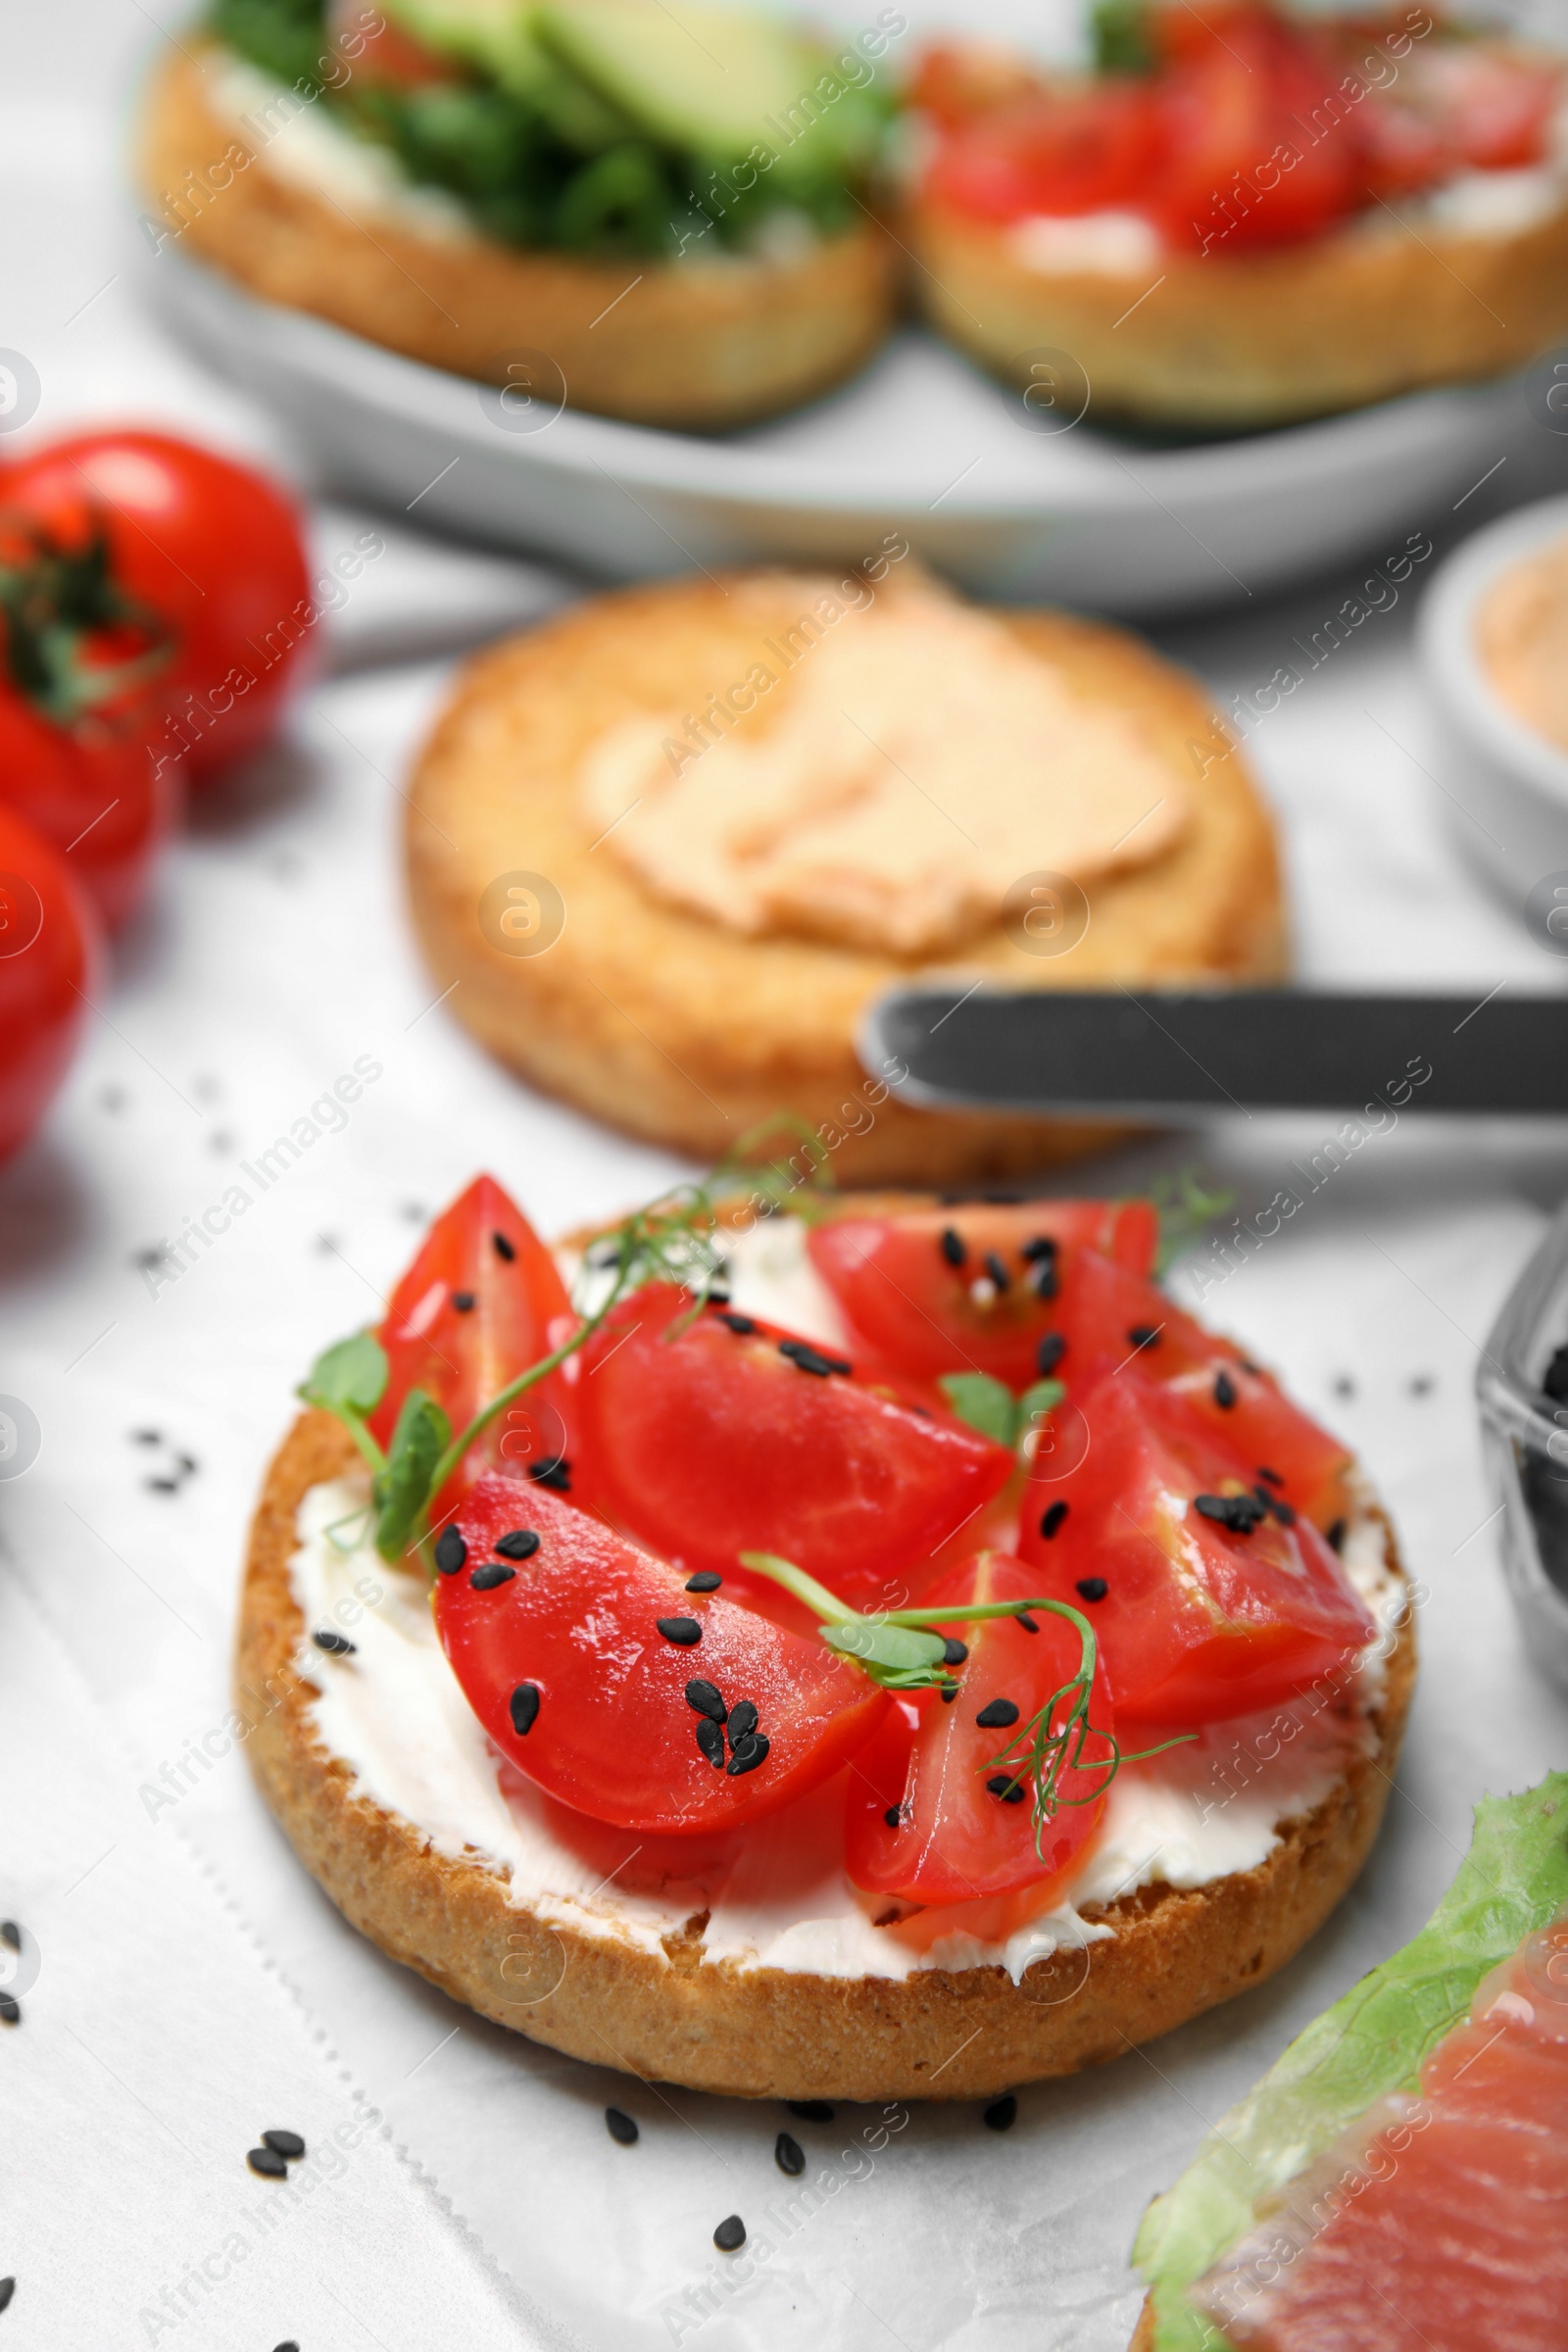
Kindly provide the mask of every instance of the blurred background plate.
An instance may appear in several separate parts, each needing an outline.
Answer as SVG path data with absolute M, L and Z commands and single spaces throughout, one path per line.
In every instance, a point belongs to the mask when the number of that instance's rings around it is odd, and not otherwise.
M 1280 432 L 1161 448 L 1041 417 L 931 338 L 906 331 L 857 380 L 825 401 L 737 435 L 708 438 L 639 427 L 531 402 L 503 416 L 497 392 L 396 356 L 312 317 L 264 304 L 203 267 L 166 254 L 150 273 L 166 316 L 208 360 L 272 407 L 314 460 L 325 483 L 460 533 L 555 557 L 612 578 L 635 578 L 770 560 L 849 564 L 873 555 L 888 530 L 905 532 L 916 553 L 974 593 L 1059 602 L 1108 612 L 1155 612 L 1231 605 L 1309 576 L 1450 510 L 1529 427 L 1517 383 L 1441 390 Z

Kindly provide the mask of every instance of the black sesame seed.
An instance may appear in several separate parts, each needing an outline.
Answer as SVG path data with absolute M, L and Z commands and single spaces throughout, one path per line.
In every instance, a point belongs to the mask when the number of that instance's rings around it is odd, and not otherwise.
M 1267 1514 L 1273 1516 L 1280 1525 L 1290 1527 L 1296 1523 L 1297 1514 L 1293 1506 L 1260 1484 L 1253 1489 L 1253 1493 L 1262 1510 Z
M 966 1260 L 966 1248 L 962 1238 L 956 1229 L 949 1227 L 942 1232 L 939 1245 L 942 1257 L 953 1268 L 961 1268 Z
M 1028 1634 L 1038 1634 L 1040 1629 L 1038 1620 L 1026 1611 L 1018 1611 L 1015 1617 L 1016 1624 Z
M 980 1728 L 989 1729 L 1007 1728 L 1018 1721 L 1020 1710 L 1015 1703 L 1004 1697 L 999 1697 L 989 1702 L 976 1714 L 975 1721 Z
M 1053 1257 L 1041 1260 L 1035 1268 L 1031 1277 L 1032 1287 L 1037 1297 L 1047 1300 L 1056 1298 L 1058 1291 L 1058 1272 L 1056 1260 Z
M 296 2339 L 287 2339 L 273 2348 L 273 2352 L 300 2352 L 300 2347 Z
M 1129 1328 L 1126 1336 L 1133 1348 L 1140 1350 L 1147 1349 L 1157 1344 L 1161 1335 L 1161 1327 L 1140 1324 Z
M 780 2172 L 789 2177 L 797 2178 L 804 2174 L 806 2167 L 805 2153 L 793 2136 L 782 2130 L 777 2135 L 775 2146 L 775 2161 Z
M 0 2021 L 8 2025 L 17 2025 L 21 2023 L 22 2017 L 20 2002 L 11 1994 L 0 1995 Z
M 1337 1553 L 1342 1552 L 1348 1532 L 1348 1521 L 1343 1517 L 1335 1520 L 1326 1532 L 1326 1541 Z
M 695 1678 L 687 1682 L 685 1689 L 687 1703 L 700 1714 L 721 1725 L 726 1719 L 727 1711 L 720 1690 L 710 1682 L 701 1678 Z
M 1260 1480 L 1277 1489 L 1283 1488 L 1286 1482 L 1282 1475 L 1267 1465 L 1258 1465 L 1257 1475 Z
M 778 1342 L 778 1351 L 804 1371 L 821 1377 L 836 1373 L 846 1376 L 852 1372 L 852 1365 L 847 1359 L 827 1354 L 803 1341 L 786 1339 Z
M 636 2144 L 640 2135 L 637 2122 L 624 2112 L 611 2105 L 605 2109 L 605 2121 L 610 2134 L 616 2143 L 625 2146 Z
M 950 1704 L 955 1701 L 958 1693 L 959 1686 L 956 1683 L 947 1685 L 941 1689 L 941 1699 L 944 1704 Z
M 950 1637 L 944 1639 L 943 1663 L 948 1666 L 955 1666 L 964 1663 L 968 1656 L 968 1647 L 962 1641 Z
M 999 1293 L 1004 1293 L 1010 1288 L 1010 1277 L 1000 1255 L 995 1251 L 987 1251 L 984 1258 L 986 1272 Z
M 249 2167 L 257 2176 L 272 2179 L 287 2179 L 287 2168 L 284 2157 L 263 2144 L 248 2150 L 246 2160 Z
M 702 1636 L 702 1627 L 698 1620 L 684 1616 L 660 1617 L 656 1622 L 658 1630 L 664 1639 L 680 1646 L 693 1646 L 700 1642 Z
M 755 1334 L 759 1327 L 754 1318 L 725 1308 L 719 1311 L 717 1319 L 737 1336 L 750 1336 Z
M 1264 1509 L 1253 1494 L 1225 1495 L 1200 1494 L 1194 1498 L 1194 1507 L 1205 1518 L 1241 1535 L 1251 1535 L 1265 1514 Z
M 9 2305 L 14 2295 L 16 2283 L 14 2275 L 0 2278 L 0 2311 L 4 2311 Z
M 1233 1380 L 1226 1371 L 1222 1370 L 1216 1376 L 1213 1386 L 1213 1400 L 1223 1409 L 1231 1409 L 1237 1401 L 1238 1393 Z
M 695 1726 L 695 1736 L 698 1747 L 709 1762 L 716 1768 L 722 1768 L 725 1762 L 724 1737 L 719 1722 L 703 1715 Z
M 998 1773 L 988 1778 L 985 1784 L 988 1791 L 1004 1802 L 1013 1803 L 1021 1801 L 1025 1793 L 1024 1783 L 1005 1773 Z
M 1030 1239 L 1021 1247 L 1020 1255 L 1024 1261 L 1031 1264 L 1055 1257 L 1058 1246 L 1054 1236 L 1041 1235 Z
M 725 1769 L 728 1777 L 737 1777 L 758 1768 L 764 1760 L 771 1744 L 765 1736 L 754 1731 L 733 1743 L 730 1759 Z
M 713 2232 L 712 2242 L 719 2251 L 735 2252 L 745 2244 L 747 2235 L 745 2224 L 739 2215 L 731 2215 L 720 2222 Z
M 759 1711 L 755 1703 L 746 1698 L 735 1704 L 729 1711 L 727 1728 L 732 1747 L 756 1732 L 759 1719 Z
M 306 2153 L 306 2142 L 298 2132 L 282 2129 L 269 2129 L 262 2133 L 263 2144 L 287 2161 L 295 2161 L 304 2157 Z
M 1051 1504 L 1042 1515 L 1040 1522 L 1040 1535 L 1049 1541 L 1054 1538 L 1067 1516 L 1069 1505 L 1065 1499 L 1058 1499 Z
M 785 2101 L 790 2112 L 800 2120 L 816 2124 L 830 2124 L 835 2121 L 836 2110 L 831 2103 L 821 2099 L 797 2100 Z
M 451 1296 L 451 1303 L 456 1312 L 465 1313 L 471 1312 L 475 1304 L 475 1295 L 468 1291 L 454 1291 Z
M 442 1532 L 435 1544 L 434 1555 L 437 1568 L 442 1575 L 453 1576 L 464 1566 L 467 1555 L 466 1544 L 456 1525 L 449 1525 Z
M 1008 2093 L 995 2100 L 984 2109 L 982 2119 L 985 2126 L 993 2132 L 1004 2132 L 1012 2128 L 1017 2116 L 1017 2100 L 1014 2094 Z
M 493 1547 L 498 1554 L 510 1560 L 520 1561 L 531 1557 L 540 1547 L 540 1537 L 534 1530 L 519 1529 L 509 1532 L 497 1540 Z
M 22 1948 L 22 1935 L 17 1923 L 7 1920 L 0 1923 L 0 1937 L 12 1950 L 20 1952 Z
M 1042 1378 L 1049 1378 L 1054 1373 L 1065 1351 L 1066 1345 L 1065 1336 L 1057 1331 L 1044 1336 L 1039 1343 L 1036 1352 L 1037 1370 Z
M 889 1829 L 896 1830 L 901 1827 L 903 1818 L 902 1805 L 896 1804 L 886 1808 L 883 1816 L 885 1824 Z
M 531 1683 L 521 1683 L 513 1691 L 510 1702 L 510 1714 L 514 1730 L 519 1736 L 526 1736 L 536 1720 L 540 1709 L 541 1695 L 538 1686 Z
M 342 1634 L 330 1628 L 321 1628 L 313 1631 L 312 1642 L 321 1650 L 332 1655 L 347 1655 L 356 1653 L 357 1644 Z
M 570 1492 L 570 1464 L 564 1456 L 544 1457 L 527 1464 L 526 1476 L 532 1481 L 558 1493 L 565 1494 Z
M 1093 1603 L 1102 1600 L 1107 1595 L 1108 1588 L 1106 1580 L 1102 1577 L 1090 1577 L 1077 1581 L 1075 1590 L 1083 1600 Z
M 722 1584 L 722 1576 L 716 1572 L 699 1572 L 686 1581 L 684 1588 L 688 1592 L 710 1592 L 719 1589 Z
M 516 1574 L 514 1567 L 499 1562 L 491 1562 L 483 1565 L 473 1570 L 469 1578 L 470 1589 L 480 1592 L 493 1591 L 507 1582 L 514 1580 Z
M 515 1247 L 508 1237 L 499 1231 L 494 1231 L 492 1235 L 492 1246 L 497 1255 L 505 1262 L 513 1262 L 516 1256 Z

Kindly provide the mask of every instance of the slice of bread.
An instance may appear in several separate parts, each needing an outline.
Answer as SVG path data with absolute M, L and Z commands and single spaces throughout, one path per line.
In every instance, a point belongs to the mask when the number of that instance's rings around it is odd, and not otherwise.
M 482 381 L 509 384 L 508 368 L 518 353 L 542 354 L 558 372 L 567 404 L 644 424 L 724 430 L 805 402 L 851 375 L 884 340 L 892 319 L 896 250 L 870 220 L 787 261 L 727 256 L 689 265 L 592 260 L 505 246 L 478 233 L 437 238 L 389 214 L 365 219 L 270 165 L 268 127 L 240 128 L 215 101 L 213 77 L 228 54 L 211 45 L 172 52 L 151 82 L 141 131 L 140 181 L 179 251 L 215 265 L 268 302 L 313 314 L 412 359 Z M 532 394 L 547 403 L 560 397 L 549 366 L 528 380 Z
M 944 1184 L 1068 1160 L 1116 1137 L 1104 1124 L 911 1109 L 869 1083 L 855 1051 L 856 1030 L 872 1000 L 935 967 L 800 936 L 749 937 L 651 895 L 588 827 L 579 800 L 579 773 L 590 745 L 618 721 L 644 713 L 701 710 L 791 633 L 826 582 L 781 571 L 660 585 L 598 598 L 486 652 L 467 665 L 409 782 L 406 850 L 412 912 L 431 970 L 457 1017 L 523 1077 L 616 1126 L 709 1161 L 721 1157 L 750 1127 L 787 1110 L 820 1134 L 844 1182 Z M 1035 989 L 1270 983 L 1285 975 L 1285 914 L 1274 830 L 1241 750 L 1227 749 L 1205 690 L 1126 631 L 1051 612 L 1010 612 L 1004 616 L 1019 642 L 1063 671 L 1075 695 L 1130 713 L 1189 800 L 1187 828 L 1163 856 L 1092 884 L 1090 927 L 1070 953 L 1042 956 L 999 924 L 968 940 L 944 967 L 1000 986 Z M 509 874 L 542 876 L 557 894 L 564 925 L 546 953 L 502 953 L 480 914 L 485 893 Z
M 1088 379 L 1088 418 L 1214 431 L 1287 424 L 1436 386 L 1487 379 L 1523 366 L 1568 332 L 1568 197 L 1553 214 L 1509 233 L 1478 235 L 1429 223 L 1407 227 L 1387 210 L 1306 242 L 1234 255 L 1166 250 L 1140 274 L 1035 269 L 1020 258 L 1009 228 L 971 220 L 931 203 L 914 203 L 902 232 L 918 260 L 920 296 L 934 326 L 1006 381 L 1027 389 L 1036 361 L 1065 355 Z
M 663 1939 L 662 1952 L 552 1924 L 510 1899 L 507 1878 L 478 1851 L 444 1856 L 416 1827 L 356 1791 L 351 1767 L 325 1747 L 313 1720 L 314 1691 L 295 1667 L 307 1631 L 290 1580 L 300 1503 L 312 1487 L 345 1474 L 359 1458 L 340 1423 L 316 1410 L 300 1416 L 270 1468 L 251 1533 L 238 1626 L 236 1693 L 259 1785 L 299 1855 L 350 1922 L 390 1955 L 489 2018 L 568 2054 L 643 2077 L 749 2098 L 975 2098 L 1111 2059 L 1261 1982 L 1292 1957 L 1337 1906 L 1357 1875 L 1378 1831 L 1403 1731 L 1417 1661 L 1408 1610 L 1387 1664 L 1372 1752 L 1353 1756 L 1330 1793 L 1304 1817 L 1290 1821 L 1263 1863 L 1189 1891 L 1153 1884 L 1085 1914 L 1113 1930 L 1111 1938 L 1036 1963 L 1019 1986 L 1000 1965 L 855 1980 L 702 1961 L 703 1914 Z

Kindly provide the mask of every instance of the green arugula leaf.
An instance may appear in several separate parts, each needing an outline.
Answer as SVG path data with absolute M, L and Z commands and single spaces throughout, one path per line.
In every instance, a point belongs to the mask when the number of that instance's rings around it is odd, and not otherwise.
M 332 1345 L 318 1356 L 297 1393 L 305 1400 L 341 1417 L 351 1414 L 361 1418 L 375 1408 L 384 1394 L 389 1368 L 383 1348 L 368 1330 Z
M 1011 1449 L 1018 1435 L 1018 1401 L 1004 1382 L 982 1372 L 956 1372 L 940 1376 L 938 1384 L 947 1396 L 954 1414 L 983 1435 Z
M 1100 74 L 1148 74 L 1155 63 L 1149 10 L 1145 0 L 1098 0 L 1092 12 L 1091 27 L 1096 69 Z
M 1043 1379 L 1032 1384 L 1017 1400 L 1017 1426 L 1019 1443 L 1039 1418 L 1044 1418 L 1065 1397 L 1065 1385 L 1057 1379 Z
M 1557 1772 L 1521 1796 L 1481 1799 L 1469 1853 L 1426 1928 L 1305 2030 L 1251 2093 L 1223 2117 L 1177 2183 L 1148 2208 L 1132 2256 L 1151 2287 L 1157 2352 L 1201 2352 L 1215 2343 L 1212 2328 L 1189 2305 L 1184 2291 L 1252 2228 L 1259 2204 L 1304 2170 L 1383 2094 L 1416 2087 L 1424 2058 L 1465 2016 L 1481 1979 L 1509 1955 L 1531 1928 L 1547 1923 L 1568 1901 L 1568 1773 Z
M 408 1392 L 400 1411 L 384 1468 L 377 1474 L 372 1491 L 377 1512 L 375 1543 L 380 1555 L 391 1563 L 401 1558 L 409 1544 L 410 1538 L 430 1497 L 436 1472 L 452 1435 L 447 1413 L 417 1387 Z

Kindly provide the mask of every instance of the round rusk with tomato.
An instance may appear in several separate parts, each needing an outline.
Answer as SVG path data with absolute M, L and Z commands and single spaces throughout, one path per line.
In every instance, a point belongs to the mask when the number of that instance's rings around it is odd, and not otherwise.
M 1408 1702 L 1414 1661 L 1392 1537 L 1348 1454 L 1251 1358 L 1182 1311 L 1152 1276 L 1164 1244 L 1151 1200 L 946 1201 L 804 1191 L 787 1167 L 730 1166 L 553 1251 L 495 1179 L 478 1177 L 434 1224 L 377 1325 L 327 1346 L 300 1388 L 309 1407 L 273 1463 L 254 1531 L 241 1616 L 239 1689 L 276 1692 L 248 1740 L 264 1789 L 311 1869 L 368 1935 L 481 2012 L 576 2056 L 713 2090 L 785 2097 L 975 2096 L 1104 2059 L 1255 1983 L 1293 1954 L 1350 1884 L 1375 1836 Z M 1248 1755 L 1248 1808 L 1205 1830 L 1232 1751 Z

